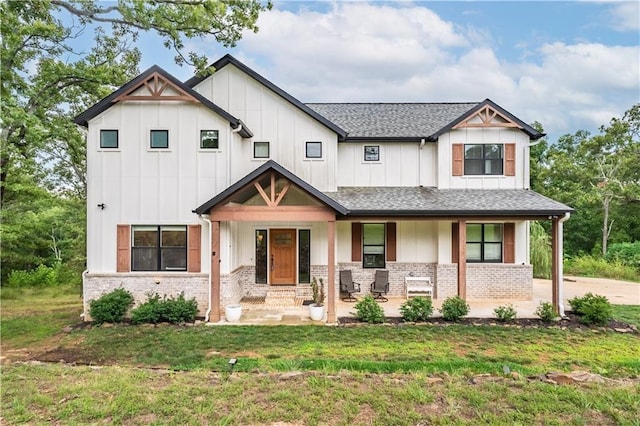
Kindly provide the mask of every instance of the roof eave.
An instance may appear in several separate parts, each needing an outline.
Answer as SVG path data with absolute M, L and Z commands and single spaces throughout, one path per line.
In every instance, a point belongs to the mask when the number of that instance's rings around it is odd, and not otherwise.
M 336 133 L 341 142 L 347 137 L 347 132 L 342 128 L 310 108 L 288 93 L 247 66 L 229 54 L 227 54 L 209 66 L 215 70 L 219 70 L 230 63 L 260 83 L 267 87 L 279 96 L 286 100 L 311 117 Z M 209 76 L 207 75 L 203 76 L 195 76 L 187 80 L 184 84 L 191 88 L 203 81 Z

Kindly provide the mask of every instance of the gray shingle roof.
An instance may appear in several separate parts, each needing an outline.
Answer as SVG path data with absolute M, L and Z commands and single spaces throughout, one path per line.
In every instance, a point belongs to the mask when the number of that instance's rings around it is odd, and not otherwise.
M 479 102 L 471 103 L 311 103 L 305 104 L 310 108 L 347 131 L 349 138 L 370 137 L 425 138 L 432 135 L 479 104 Z
M 561 215 L 574 209 L 529 190 L 508 189 L 494 190 L 454 189 L 438 189 L 430 187 L 340 187 L 337 192 L 326 192 L 324 193 L 349 210 L 349 215 L 433 216 L 460 215 L 490 216 L 495 215 L 532 216 Z

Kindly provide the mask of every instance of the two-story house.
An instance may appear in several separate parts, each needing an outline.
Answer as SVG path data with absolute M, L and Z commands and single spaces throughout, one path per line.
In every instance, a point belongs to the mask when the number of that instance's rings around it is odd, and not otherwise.
M 528 300 L 532 298 L 532 268 L 529 262 L 529 220 L 552 220 L 553 256 L 553 302 L 558 307 L 562 270 L 562 223 L 573 209 L 529 190 L 529 146 L 543 135 L 490 100 L 471 103 L 358 103 L 304 104 L 228 54 L 214 63 L 215 74 L 181 82 L 157 66 L 150 68 L 77 117 L 76 123 L 87 128 L 87 270 L 84 275 L 85 313 L 90 300 L 121 286 L 143 301 L 148 292 L 197 298 L 201 314 L 209 321 L 220 321 L 221 307 L 247 296 L 264 296 L 269 290 L 284 285 L 307 289 L 313 277 L 322 277 L 327 285 L 327 322 L 334 322 L 339 291 L 338 270 L 351 269 L 355 281 L 370 283 L 377 269 L 389 270 L 390 295 L 403 295 L 406 275 L 428 276 L 435 285 L 435 298 L 459 295 L 464 298 Z

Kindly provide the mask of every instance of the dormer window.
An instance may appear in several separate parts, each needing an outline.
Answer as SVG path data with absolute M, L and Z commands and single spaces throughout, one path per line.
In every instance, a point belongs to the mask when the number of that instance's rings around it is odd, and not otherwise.
M 503 144 L 464 144 L 464 175 L 503 175 Z

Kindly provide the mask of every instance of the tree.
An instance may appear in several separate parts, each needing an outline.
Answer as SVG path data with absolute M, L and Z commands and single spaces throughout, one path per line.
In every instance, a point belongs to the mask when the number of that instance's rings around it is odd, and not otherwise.
M 608 126 L 602 126 L 598 135 L 593 136 L 588 132 L 582 131 L 560 137 L 557 143 L 549 146 L 545 154 L 539 156 L 541 166 L 537 171 L 538 175 L 532 182 L 532 189 L 574 207 L 576 212 L 566 226 L 566 248 L 569 253 L 590 252 L 598 251 L 605 255 L 609 241 L 619 242 L 640 240 L 640 144 L 638 139 L 640 124 L 640 103 L 627 111 L 621 119 L 613 118 Z
M 184 38 L 211 36 L 225 46 L 233 46 L 246 29 L 257 31 L 256 23 L 259 12 L 269 7 L 256 0 L 194 0 L 190 1 L 158 0 L 151 2 L 139 0 L 121 0 L 114 4 L 88 0 L 21 0 L 1 2 L 0 7 L 2 14 L 1 30 L 2 118 L 0 168 L 0 202 L 2 202 L 10 163 L 17 156 L 27 159 L 36 159 L 50 167 L 50 172 L 64 170 L 52 181 L 77 194 L 83 192 L 84 159 L 83 138 L 72 124 L 70 118 L 94 103 L 138 73 L 139 52 L 134 46 L 139 31 L 154 31 L 161 35 L 165 45 L 176 50 L 176 62 L 194 64 L 200 72 L 205 70 L 206 59 L 193 52 L 183 53 Z M 94 45 L 87 51 L 75 51 L 72 42 L 89 31 L 94 31 Z M 63 18 L 74 21 L 72 25 L 65 25 Z M 103 29 L 102 24 L 112 25 L 109 31 Z
M 120 0 L 116 2 L 103 2 L 91 0 L 10 0 L 0 3 L 2 44 L 0 51 L 1 95 L 0 156 L 0 199 L 3 237 L 2 266 L 3 277 L 14 268 L 28 268 L 61 260 L 82 265 L 83 251 L 86 149 L 84 135 L 73 123 L 73 117 L 138 74 L 140 53 L 135 46 L 139 31 L 153 31 L 160 35 L 166 47 L 174 49 L 177 63 L 194 65 L 199 72 L 207 72 L 205 58 L 193 52 L 184 52 L 184 40 L 196 37 L 210 37 L 226 46 L 233 46 L 241 37 L 244 30 L 257 31 L 256 21 L 260 12 L 272 6 L 257 0 Z M 92 40 L 88 47 L 80 50 L 76 46 L 79 38 Z

